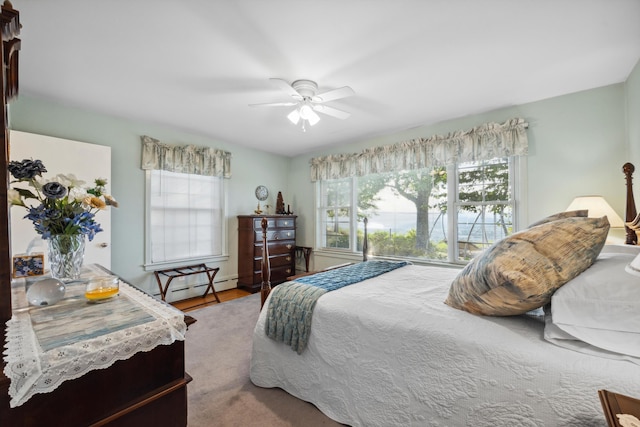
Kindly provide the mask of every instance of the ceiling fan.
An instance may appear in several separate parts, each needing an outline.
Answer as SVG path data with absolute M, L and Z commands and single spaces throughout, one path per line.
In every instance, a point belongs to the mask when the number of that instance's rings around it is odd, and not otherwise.
M 291 84 L 284 80 L 276 78 L 271 78 L 270 81 L 276 86 L 291 97 L 294 100 L 287 102 L 279 102 L 256 104 L 250 104 L 250 106 L 259 107 L 268 107 L 295 106 L 297 107 L 286 116 L 294 124 L 302 123 L 302 130 L 306 132 L 306 122 L 311 126 L 316 124 L 320 119 L 317 112 L 336 118 L 344 120 L 350 116 L 348 112 L 325 105 L 323 104 L 327 102 L 351 96 L 355 94 L 352 88 L 346 86 L 317 94 L 318 88 L 317 82 L 302 79 L 295 81 Z

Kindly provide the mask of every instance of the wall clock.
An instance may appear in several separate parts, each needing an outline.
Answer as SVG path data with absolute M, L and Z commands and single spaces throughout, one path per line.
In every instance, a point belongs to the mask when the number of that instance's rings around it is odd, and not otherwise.
M 268 198 L 269 192 L 268 194 L 268 190 L 265 186 L 261 185 L 255 189 L 255 194 L 256 198 L 260 201 L 264 201 Z

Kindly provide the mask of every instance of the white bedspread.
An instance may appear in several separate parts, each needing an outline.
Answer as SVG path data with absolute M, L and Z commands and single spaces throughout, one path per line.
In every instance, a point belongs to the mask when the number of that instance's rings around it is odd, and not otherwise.
M 264 327 L 266 309 L 262 312 L 255 329 L 250 377 L 253 383 L 262 387 L 278 387 L 303 400 L 311 402 L 332 419 L 353 426 L 546 426 L 607 426 L 596 390 L 603 389 L 638 397 L 640 393 L 640 367 L 630 362 L 601 358 L 561 348 L 545 341 L 543 337 L 544 322 L 525 316 L 506 318 L 480 317 L 451 308 L 443 303 L 451 281 L 459 270 L 411 265 L 370 280 L 328 293 L 320 298 L 315 308 L 307 349 L 300 355 L 287 346 L 265 336 Z

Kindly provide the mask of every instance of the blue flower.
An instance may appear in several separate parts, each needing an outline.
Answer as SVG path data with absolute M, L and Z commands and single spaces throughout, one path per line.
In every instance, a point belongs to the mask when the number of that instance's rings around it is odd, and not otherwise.
M 60 199 L 67 195 L 67 189 L 61 184 L 57 182 L 48 182 L 42 186 L 42 191 L 45 197 L 52 199 Z
M 42 173 L 47 172 L 47 171 L 43 164 L 40 160 L 33 160 L 25 159 L 21 162 L 11 161 L 8 166 L 8 169 L 12 176 L 18 180 L 31 179 L 35 178 L 35 176 L 42 176 Z
M 37 233 L 42 235 L 42 239 L 47 239 L 54 235 L 86 235 L 91 242 L 97 233 L 103 230 L 95 220 L 95 213 L 109 205 L 115 207 L 119 206 L 114 198 L 105 192 L 106 180 L 102 178 L 95 179 L 95 186 L 88 188 L 83 187 L 84 182 L 79 180 L 73 175 L 57 175 L 54 179 L 47 181 L 41 178 L 46 169 L 40 160 L 25 160 L 21 162 L 11 161 L 8 167 L 10 173 L 15 179 L 14 183 L 26 182 L 33 190 L 23 187 L 12 188 L 12 197 L 10 201 L 13 206 L 21 206 L 27 209 L 27 213 L 24 217 L 32 222 Z M 29 204 L 28 200 L 37 200 L 37 205 Z

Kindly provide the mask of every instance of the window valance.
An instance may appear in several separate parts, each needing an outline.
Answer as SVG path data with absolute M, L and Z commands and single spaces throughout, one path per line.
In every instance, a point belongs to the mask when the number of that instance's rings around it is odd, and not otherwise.
M 494 123 L 487 123 L 466 131 L 455 131 L 445 136 L 435 135 L 428 138 L 419 138 L 390 145 L 368 148 L 359 153 L 330 155 L 311 159 L 311 180 L 336 179 L 378 173 L 427 168 L 470 161 L 488 160 L 499 157 L 528 155 L 528 141 L 526 131 L 528 125 L 522 118 L 514 118 L 502 124 Z
M 209 176 L 216 176 L 226 178 L 231 178 L 231 169 L 230 162 L 232 153 L 217 149 L 206 147 L 198 147 L 193 145 L 177 146 L 165 144 L 155 139 L 148 136 L 142 136 L 142 164 L 141 166 L 143 170 L 162 170 L 181 173 Z

